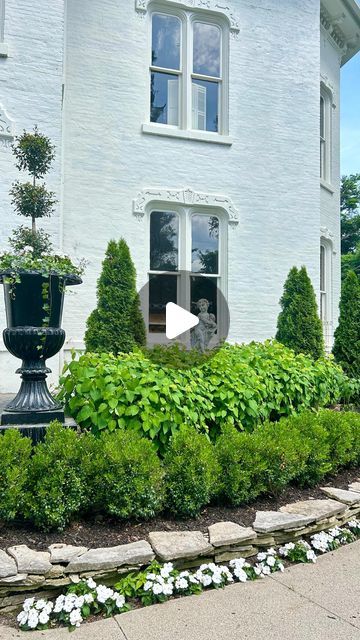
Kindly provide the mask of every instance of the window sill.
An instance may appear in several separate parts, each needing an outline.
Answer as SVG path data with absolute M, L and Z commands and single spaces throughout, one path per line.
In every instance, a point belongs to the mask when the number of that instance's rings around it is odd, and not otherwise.
M 151 123 L 151 124 L 142 124 L 142 132 L 148 134 L 155 135 L 159 135 L 167 137 L 173 137 L 183 139 L 206 142 L 231 146 L 234 140 L 230 136 L 222 135 L 213 132 L 189 130 L 183 130 L 169 127 L 165 125 L 158 125 Z
M 8 45 L 2 42 L 0 42 L 0 58 L 2 57 L 4 58 L 8 57 Z
M 329 183 L 322 179 L 320 179 L 320 186 L 332 194 L 334 194 L 335 190 Z

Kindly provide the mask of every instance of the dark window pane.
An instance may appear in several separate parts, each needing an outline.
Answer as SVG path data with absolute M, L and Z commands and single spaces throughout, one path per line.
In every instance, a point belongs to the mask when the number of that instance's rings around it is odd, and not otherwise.
M 324 292 L 325 290 L 325 248 L 322 244 L 320 247 L 320 290 Z
M 177 214 L 170 212 L 159 212 L 153 211 L 150 216 L 150 269 L 162 271 L 176 271 L 178 267 L 178 228 L 179 224 Z
M 323 97 L 321 95 L 320 100 L 320 136 L 325 139 L 325 102 Z
M 178 70 L 180 69 L 180 51 L 181 29 L 181 24 L 179 19 L 173 16 L 167 15 L 161 15 L 155 14 L 152 19 L 152 64 L 155 66 Z
M 219 84 L 216 82 L 197 80 L 193 80 L 192 89 L 192 123 L 193 129 L 211 131 L 218 132 L 219 109 L 218 105 L 219 101 Z
M 165 333 L 166 329 L 166 303 L 171 302 L 177 304 L 177 285 L 178 277 L 175 275 L 157 275 L 151 274 L 149 278 L 149 333 Z
M 195 215 L 191 217 L 192 223 L 192 271 L 197 272 L 214 274 L 212 273 L 218 273 L 219 235 L 219 219 L 215 216 Z
M 159 72 L 151 72 L 151 79 L 150 112 L 150 121 L 165 124 L 177 126 L 179 123 L 179 89 L 178 85 L 179 81 L 178 76 Z
M 208 308 L 207 313 L 212 314 L 212 318 L 208 319 L 211 321 L 213 317 L 218 324 L 217 311 L 217 278 L 212 278 L 200 276 L 190 276 L 191 284 L 191 313 L 199 316 L 199 301 L 206 300 L 208 304 Z
M 221 32 L 219 28 L 214 25 L 195 22 L 193 28 L 193 73 L 215 77 L 220 77 L 221 41 Z

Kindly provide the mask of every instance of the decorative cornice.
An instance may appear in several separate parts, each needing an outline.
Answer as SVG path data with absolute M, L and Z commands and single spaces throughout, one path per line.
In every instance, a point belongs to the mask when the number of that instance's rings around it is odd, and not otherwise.
M 334 240 L 335 236 L 333 232 L 328 229 L 330 228 L 321 226 L 320 229 L 321 238 L 326 241 L 330 244 L 332 249 L 332 253 L 335 255 L 337 252 L 334 246 Z
M 0 102 L 0 146 L 8 147 L 12 143 L 14 136 L 14 123 L 12 119 L 8 115 L 4 108 Z
M 340 51 L 342 58 L 346 57 L 349 51 L 358 48 L 360 37 L 359 33 L 357 32 L 350 37 L 343 32 L 341 26 L 346 19 L 346 14 L 342 12 L 335 15 L 331 15 L 326 7 L 321 2 L 320 9 L 320 21 L 321 25 L 328 34 L 333 42 Z
M 238 211 L 235 207 L 231 198 L 224 195 L 205 193 L 195 191 L 188 187 L 183 189 L 166 189 L 146 188 L 139 192 L 133 202 L 133 214 L 139 217 L 144 217 L 148 204 L 152 202 L 161 202 L 191 206 L 220 208 L 225 211 L 228 217 L 228 221 L 230 225 L 237 225 L 239 221 L 239 216 Z
M 167 0 L 167 5 L 176 5 L 188 9 L 205 10 L 213 12 L 218 14 L 225 15 L 229 22 L 230 26 L 230 30 L 232 37 L 236 38 L 240 32 L 239 22 L 230 6 L 225 2 L 219 2 L 215 0 Z M 140 17 L 144 17 L 148 10 L 150 3 L 154 0 L 135 0 L 135 9 L 138 13 Z

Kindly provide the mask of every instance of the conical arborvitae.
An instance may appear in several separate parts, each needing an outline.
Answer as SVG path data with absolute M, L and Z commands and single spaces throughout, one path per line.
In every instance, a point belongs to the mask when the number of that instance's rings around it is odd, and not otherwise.
M 319 317 L 315 293 L 312 284 L 305 267 L 298 269 L 294 266 L 290 271 L 284 286 L 284 291 L 280 303 L 282 309 L 278 318 L 276 339 L 286 346 L 292 349 L 297 353 L 304 353 L 310 355 L 316 360 L 324 354 L 324 343 L 322 325 L 321 321 Z
M 349 271 L 342 285 L 339 323 L 335 333 L 335 341 L 333 351 L 336 360 L 342 367 L 346 373 L 352 377 L 356 378 L 360 378 L 360 284 L 359 279 L 354 271 Z
M 139 298 L 136 289 L 136 273 L 126 241 L 122 239 L 118 242 L 113 240 L 109 242 L 102 266 L 102 271 L 97 284 L 97 307 L 90 315 L 87 321 L 87 329 L 85 335 L 85 343 L 87 351 L 115 353 L 130 352 L 137 345 L 141 346 L 145 345 L 145 327 L 140 307 Z

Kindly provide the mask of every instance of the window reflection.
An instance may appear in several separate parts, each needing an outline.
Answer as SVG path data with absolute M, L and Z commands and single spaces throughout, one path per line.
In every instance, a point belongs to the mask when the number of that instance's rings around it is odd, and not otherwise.
M 217 278 L 213 278 L 198 276 L 190 276 L 191 300 L 191 311 L 194 315 L 198 315 L 199 311 L 197 304 L 199 300 L 205 299 L 209 302 L 208 313 L 213 315 L 216 321 L 218 320 L 217 297 Z
M 178 277 L 175 275 L 161 275 L 151 274 L 149 278 L 149 333 L 165 333 L 166 329 L 166 304 L 169 302 L 177 303 L 177 285 Z
M 151 72 L 151 79 L 150 106 L 150 114 L 151 122 L 155 122 L 177 126 L 179 122 L 179 112 L 178 105 L 179 101 L 178 94 L 178 77 L 170 74 L 155 72 Z
M 169 69 L 180 70 L 180 52 L 181 30 L 181 24 L 179 19 L 175 16 L 154 14 L 152 20 L 152 65 Z
M 150 270 L 175 271 L 178 269 L 178 216 L 172 212 L 165 212 L 153 211 L 150 216 Z
M 220 64 L 221 34 L 220 30 L 217 26 L 199 22 L 195 22 L 193 26 L 193 72 L 199 74 L 220 78 Z
M 219 265 L 218 266 L 219 243 L 219 219 L 215 216 L 197 215 L 193 215 L 191 219 L 192 221 L 192 272 L 213 274 L 218 273 Z

